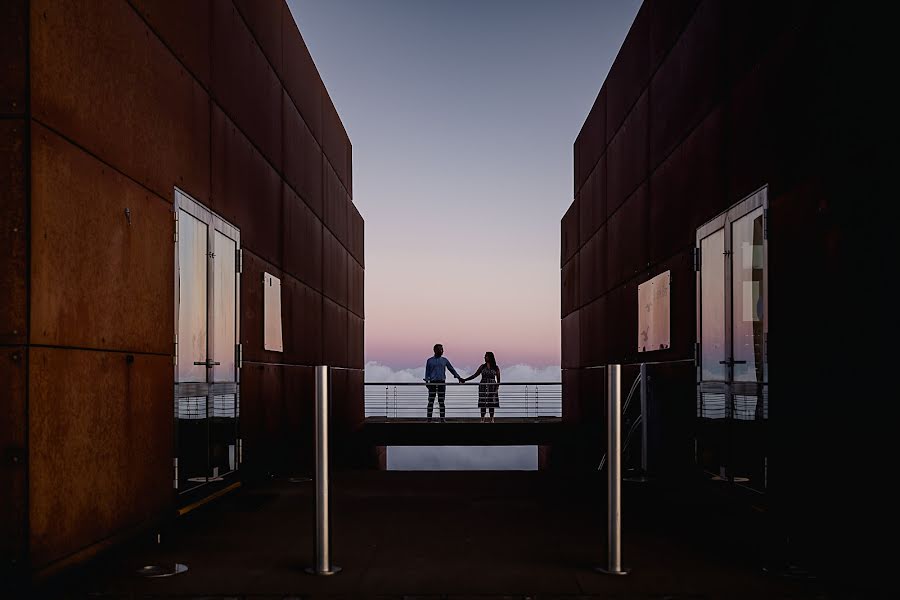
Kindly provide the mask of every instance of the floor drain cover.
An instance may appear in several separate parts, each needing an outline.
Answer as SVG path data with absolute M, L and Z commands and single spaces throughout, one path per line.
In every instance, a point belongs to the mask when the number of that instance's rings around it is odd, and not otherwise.
M 188 568 L 185 564 L 177 563 L 171 563 L 164 565 L 146 565 L 137 570 L 137 574 L 144 577 L 151 578 L 167 577 L 186 572 Z

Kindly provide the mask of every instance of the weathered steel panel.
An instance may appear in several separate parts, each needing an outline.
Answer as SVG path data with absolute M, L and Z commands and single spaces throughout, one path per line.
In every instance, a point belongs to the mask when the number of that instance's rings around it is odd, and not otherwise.
M 211 94 L 233 121 L 277 169 L 281 170 L 282 89 L 280 81 L 238 12 L 230 2 L 213 2 L 211 21 L 212 75 Z
M 601 296 L 600 298 L 582 308 L 580 316 L 581 337 L 580 342 L 580 358 L 581 366 L 604 366 L 608 340 L 610 333 L 607 327 L 607 296 Z
M 281 21 L 284 15 L 290 16 L 290 13 L 283 13 L 283 7 L 286 3 L 280 0 L 234 0 L 237 8 L 266 57 L 278 74 L 282 74 L 282 41 L 283 27 Z
M 649 60 L 650 7 L 645 3 L 639 11 L 608 74 L 605 84 L 607 88 L 607 102 L 605 131 L 607 144 L 618 134 L 619 128 L 646 86 L 650 75 Z
M 580 283 L 579 296 L 579 305 L 583 305 L 591 302 L 607 291 L 607 229 L 604 225 L 597 232 L 584 246 L 579 254 L 580 258 L 579 265 L 579 279 Z
M 284 445 L 286 464 L 286 472 L 292 475 L 314 476 L 314 450 L 315 446 L 314 431 L 315 383 L 315 369 L 310 366 L 284 366 L 283 371 L 283 392 L 286 400 L 283 423 L 286 436 Z
M 581 347 L 581 334 L 580 311 L 573 311 L 563 318 L 561 324 L 561 363 L 563 369 L 577 368 L 581 366 L 581 359 L 580 355 Z
M 289 276 L 284 279 L 285 300 L 284 304 L 286 308 L 284 336 L 285 340 L 284 360 L 290 364 L 315 365 L 321 363 L 322 351 L 322 295 L 318 292 Z
M 286 184 L 283 188 L 284 200 L 284 257 L 283 262 L 285 271 L 316 290 L 322 291 L 323 247 L 323 227 L 321 222 L 312 211 Z
M 0 62 L 4 67 L 3 75 L 0 79 L 0 115 L 19 115 L 24 114 L 26 107 L 27 82 L 26 69 L 28 52 L 27 41 L 28 28 L 27 24 L 28 4 L 27 0 L 6 0 L 0 6 Z
M 253 145 L 226 115 L 216 107 L 213 111 L 212 140 L 212 208 L 225 219 L 240 229 L 242 245 L 276 266 L 282 267 L 282 181 L 279 175 Z
M 360 369 L 364 369 L 364 320 L 360 317 L 352 313 L 348 313 L 348 366 L 351 368 Z
M 650 132 L 650 168 L 659 164 L 694 127 L 720 98 L 724 80 L 723 74 L 724 56 L 723 10 L 721 2 L 704 2 L 699 7 L 682 34 L 655 74 L 649 87 L 651 111 L 650 120 L 653 125 Z
M 323 95 L 322 106 L 322 120 L 323 132 L 322 147 L 329 162 L 348 193 L 352 191 L 350 176 L 350 164 L 349 160 L 350 150 L 350 141 L 342 122 L 327 92 L 323 86 L 322 91 Z
M 644 92 L 611 142 L 607 151 L 607 216 L 611 216 L 622 203 L 648 177 L 647 157 L 648 95 Z
M 600 90 L 587 117 L 574 145 L 575 155 L 575 193 L 578 193 L 593 170 L 599 158 L 606 151 L 606 103 L 607 89 L 604 85 Z
M 650 182 L 650 221 L 649 228 L 650 262 L 656 264 L 694 244 L 696 228 L 717 215 L 731 203 L 726 200 L 725 185 L 725 159 L 724 128 L 722 110 L 713 111 L 667 159 L 655 171 Z
M 242 370 L 241 393 L 241 432 L 243 455 L 242 469 L 246 479 L 261 478 L 280 473 L 286 461 L 284 444 L 286 427 L 285 418 L 285 398 L 283 387 L 285 367 L 270 364 L 254 363 L 244 365 Z
M 286 3 L 283 3 L 283 18 L 282 16 L 284 70 L 283 77 L 284 87 L 296 105 L 305 122 L 315 138 L 322 146 L 322 107 L 324 86 L 311 56 Z
M 581 299 L 580 288 L 582 283 L 581 279 L 579 266 L 580 260 L 580 253 L 576 253 L 562 268 L 561 273 L 561 316 L 564 317 L 581 306 Z
M 324 196 L 324 222 L 340 243 L 349 248 L 348 212 L 350 203 L 349 196 L 340 181 L 336 173 L 326 161 L 325 165 Z
M 173 451 L 172 362 L 167 356 L 45 348 L 31 348 L 29 362 L 29 518 L 32 567 L 38 569 L 123 530 L 159 516 L 172 505 L 172 455 Z
M 0 310 L 0 344 L 24 344 L 27 340 L 27 286 L 26 177 L 25 143 L 27 132 L 24 120 L 0 120 L 0 188 L 3 192 L 3 201 L 0 205 L 0 248 L 5 249 L 0 256 Z
M 0 448 L 3 452 L 0 467 L 0 512 L 0 558 L 3 562 L 0 573 L 9 571 L 16 573 L 25 566 L 27 543 L 27 494 L 26 449 L 27 429 L 26 390 L 26 351 L 24 346 L 0 348 L 0 379 L 3 383 L 4 395 L 3 408 L 0 412 Z
M 185 2 L 173 2 L 169 0 L 128 0 L 166 45 L 204 87 L 210 88 L 210 0 L 193 0 Z
M 324 219 L 323 204 L 323 155 L 321 149 L 286 91 L 283 98 L 284 146 L 284 178 L 320 219 Z
M 607 211 L 606 206 L 607 180 L 607 161 L 605 153 L 599 160 L 593 170 L 587 178 L 580 192 L 579 238 L 584 244 L 606 220 Z
M 348 209 L 349 231 L 349 249 L 352 255 L 361 266 L 365 267 L 365 249 L 364 245 L 365 229 L 365 225 L 364 220 L 356 206 L 351 202 Z
M 607 225 L 608 234 L 607 245 L 607 285 L 613 287 L 634 276 L 648 267 L 648 220 L 649 216 L 647 187 L 645 183 L 634 193 L 610 219 Z
M 580 206 L 579 197 L 576 195 L 575 199 L 569 207 L 561 220 L 561 266 L 568 262 L 571 258 L 578 250 L 580 246 L 579 237 L 579 218 Z
M 344 307 L 348 306 L 348 262 L 351 260 L 346 250 L 328 230 L 323 230 L 323 256 L 324 260 L 323 275 L 323 286 L 324 294 L 332 300 Z
M 206 92 L 144 23 L 138 13 L 125 2 L 106 0 L 59 3 L 51 0 L 34 0 L 31 4 L 31 95 L 33 116 L 168 200 L 173 198 L 172 188 L 176 185 L 204 203 L 209 197 L 209 102 Z
M 364 317 L 365 313 L 364 308 L 364 270 L 352 257 L 348 257 L 348 309 L 360 317 Z
M 650 53 L 649 66 L 651 73 L 656 69 L 678 39 L 687 24 L 690 20 L 699 4 L 699 0 L 650 0 L 648 4 L 650 22 L 649 27 L 649 49 Z M 739 2 L 729 2 L 726 4 L 739 4 Z
M 344 308 L 326 298 L 323 301 L 323 362 L 328 365 L 346 367 L 348 362 L 348 311 Z
M 173 216 L 169 204 L 48 130 L 35 124 L 33 128 L 32 151 L 31 248 L 31 341 L 38 344 L 170 354 L 173 348 L 174 308 Z

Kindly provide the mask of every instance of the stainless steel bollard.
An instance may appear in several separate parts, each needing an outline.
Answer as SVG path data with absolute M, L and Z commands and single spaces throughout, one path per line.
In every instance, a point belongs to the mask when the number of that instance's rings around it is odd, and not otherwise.
M 332 575 L 341 571 L 340 567 L 332 564 L 331 559 L 329 479 L 329 413 L 330 409 L 329 366 L 316 366 L 315 429 L 316 450 L 315 454 L 316 520 L 315 543 L 314 554 L 315 566 L 305 569 L 308 573 L 318 575 Z
M 621 563 L 621 397 L 621 365 L 607 365 L 608 443 L 607 457 L 608 487 L 608 555 L 607 568 L 597 569 L 604 573 L 614 575 L 624 575 L 628 573 L 628 569 L 623 569 Z

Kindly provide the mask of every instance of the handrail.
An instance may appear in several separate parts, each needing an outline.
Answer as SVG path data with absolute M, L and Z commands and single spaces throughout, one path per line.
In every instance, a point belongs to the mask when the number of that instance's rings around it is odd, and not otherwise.
M 423 382 L 365 382 L 364 395 L 365 418 L 374 420 L 401 421 L 416 421 L 430 418 L 434 415 L 455 421 L 481 417 L 503 419 L 559 419 L 562 415 L 562 381 L 538 382 L 506 381 L 498 383 L 481 383 L 476 380 L 463 384 L 452 382 L 429 383 Z M 496 393 L 488 396 L 484 395 L 486 385 L 492 386 Z
M 635 392 L 641 382 L 641 375 L 639 371 L 632 385 L 622 408 L 622 416 L 624 417 L 626 412 L 629 407 Z M 643 415 L 641 414 L 636 419 L 630 428 L 623 441 L 623 453 L 629 447 L 632 436 L 637 427 L 643 420 Z M 602 471 L 606 464 L 608 458 L 607 453 L 604 453 L 598 466 L 597 471 Z
M 451 386 L 463 386 L 470 385 L 470 382 L 464 383 L 459 383 L 455 381 L 435 382 L 425 382 L 424 380 L 420 382 L 364 382 L 364 386 L 418 386 L 429 385 L 433 383 Z M 557 385 L 561 386 L 563 382 L 511 382 L 501 381 L 490 385 L 525 386 L 542 386 Z M 471 383 L 477 385 L 479 382 L 472 380 Z

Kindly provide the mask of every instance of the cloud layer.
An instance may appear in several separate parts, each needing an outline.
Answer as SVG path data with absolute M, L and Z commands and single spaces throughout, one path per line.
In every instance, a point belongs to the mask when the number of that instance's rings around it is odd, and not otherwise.
M 388 448 L 387 457 L 387 470 L 538 470 L 538 451 L 536 446 L 472 446 L 468 447 L 442 446 L 415 447 L 411 446 L 393 446 Z
M 411 382 L 421 382 L 424 374 L 424 366 L 411 368 L 395 369 L 375 361 L 371 361 L 365 364 L 365 382 L 387 382 L 396 383 Z M 536 367 L 525 364 L 516 364 L 506 367 L 502 367 L 502 377 L 504 381 L 528 383 L 535 382 L 561 382 L 561 370 L 559 366 Z M 457 367 L 457 371 L 465 377 L 473 373 L 478 367 L 467 366 Z

